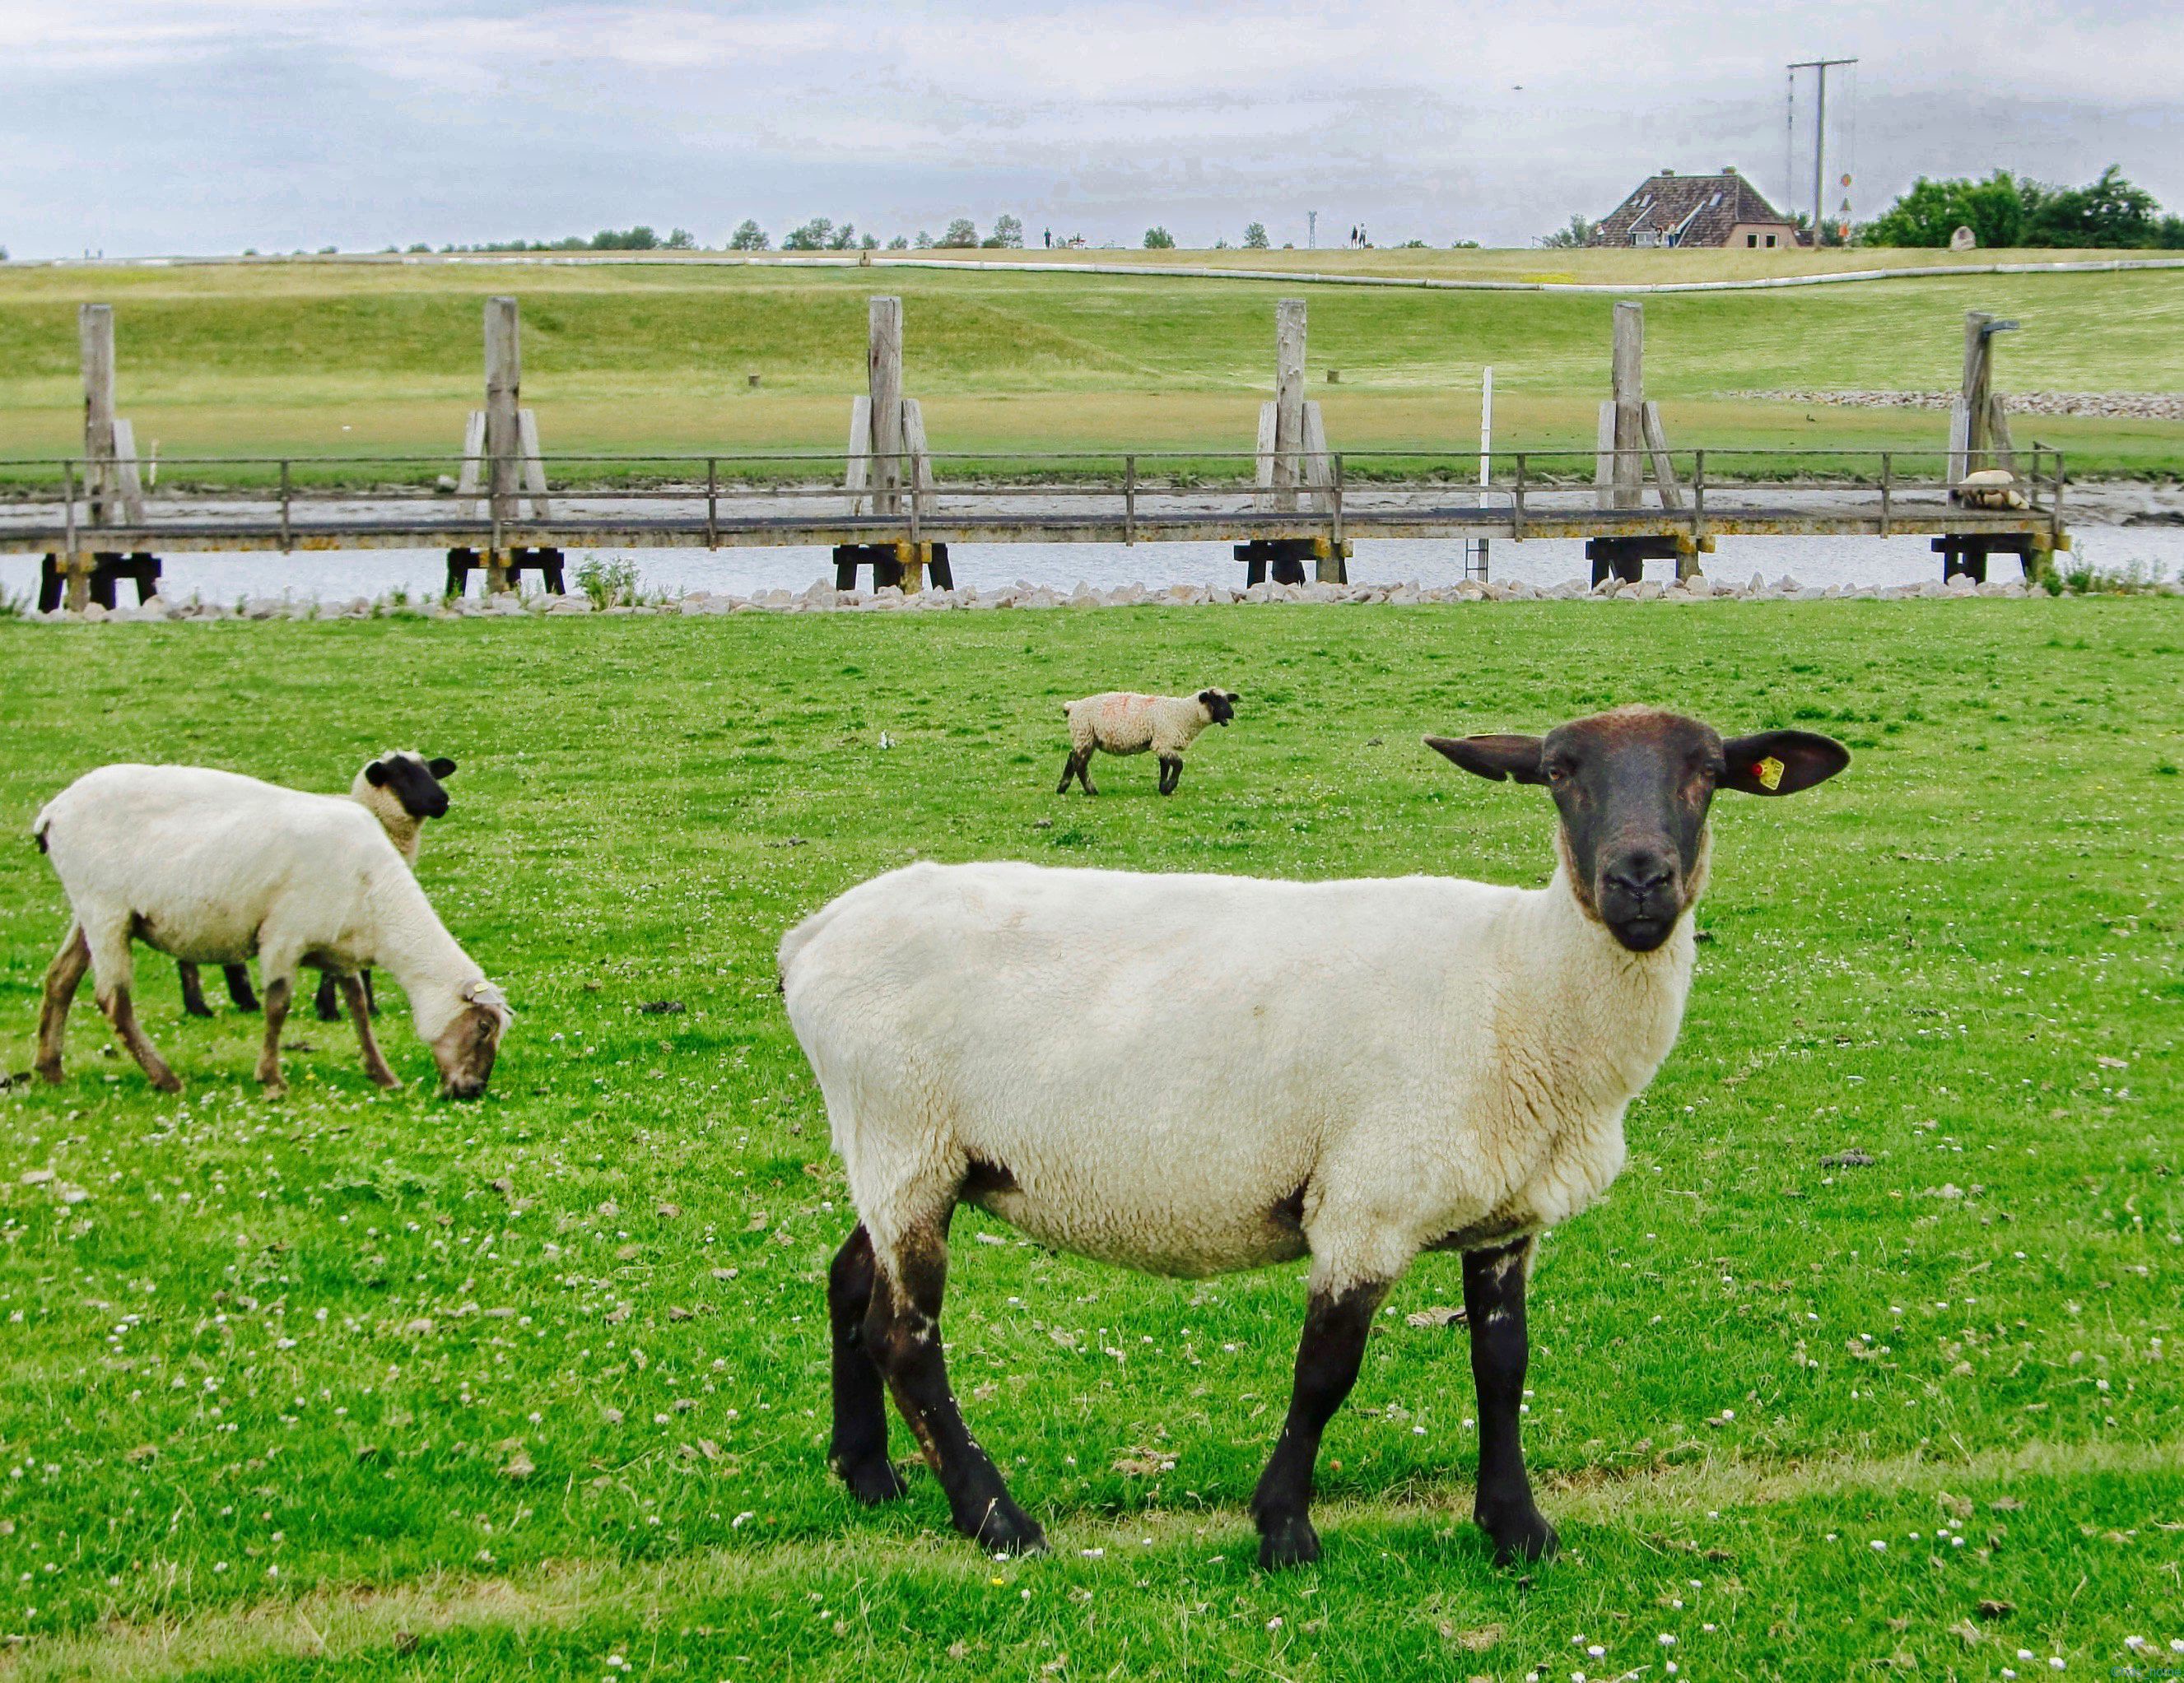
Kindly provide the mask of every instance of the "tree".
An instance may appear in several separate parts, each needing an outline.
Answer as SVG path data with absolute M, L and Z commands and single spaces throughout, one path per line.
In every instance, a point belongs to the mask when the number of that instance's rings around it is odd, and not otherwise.
M 853 248 L 855 239 L 854 225 L 845 221 L 827 242 L 827 249 L 842 250 Z
M 694 235 L 688 230 L 677 227 L 672 230 L 664 243 L 664 249 L 684 251 L 697 249 L 697 243 Z
M 661 243 L 655 230 L 647 225 L 639 225 L 627 231 L 602 230 L 589 241 L 590 248 L 596 250 L 651 250 L 658 247 Z
M 1540 243 L 1546 247 L 1559 249 L 1581 247 L 1590 243 L 1597 230 L 1598 225 L 1579 214 L 1574 214 L 1568 225 L 1543 237 Z
M 1020 219 L 1011 214 L 1004 214 L 996 219 L 992 233 L 982 242 L 984 247 L 994 248 L 1021 248 L 1023 244 L 1023 228 Z
M 2163 216 L 2153 195 L 2124 179 L 2118 166 L 2111 165 L 2095 181 L 2075 189 L 2058 187 L 1998 170 L 1983 181 L 1919 179 L 1896 203 L 1859 231 L 1860 242 L 1870 246 L 1946 247 L 1957 226 L 1970 226 L 1982 247 L 2019 247 L 2134 248 L 2184 245 L 2184 219 Z
M 945 231 L 937 243 L 943 248 L 974 248 L 978 243 L 978 235 L 974 223 L 968 218 L 958 218 L 950 221 Z
M 729 249 L 738 251 L 765 251 L 770 248 L 770 238 L 754 219 L 747 219 L 736 228 L 727 242 Z
M 1142 244 L 1145 249 L 1174 249 L 1176 243 L 1172 235 L 1162 226 L 1156 225 L 1147 230 Z
M 1245 249 L 1262 250 L 1269 248 L 1269 241 L 1265 225 L 1257 220 L 1248 223 L 1244 232 L 1243 245 Z
M 865 251 L 870 251 L 880 248 L 881 242 L 876 235 L 867 232 L 860 238 L 859 248 Z
M 2025 219 L 2024 194 L 2020 183 L 2006 171 L 1997 170 L 1982 182 L 1964 179 L 1938 181 L 1922 176 L 1888 208 L 1863 227 L 1859 242 L 1870 246 L 1946 247 L 1958 226 L 1970 226 L 1981 247 L 2013 247 L 2022 243 Z
M 905 236 L 899 234 L 887 242 L 887 250 L 898 251 L 908 248 L 910 242 Z
M 916 249 L 931 249 L 934 245 L 934 240 L 928 231 L 920 228 L 916 234 L 913 243 Z
M 786 235 L 781 245 L 784 251 L 819 251 L 827 247 L 833 235 L 833 225 L 830 218 L 813 218 Z

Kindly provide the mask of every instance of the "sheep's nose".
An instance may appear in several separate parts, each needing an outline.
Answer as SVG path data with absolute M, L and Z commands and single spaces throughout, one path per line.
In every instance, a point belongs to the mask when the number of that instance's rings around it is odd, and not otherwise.
M 1624 856 L 1607 869 L 1603 875 L 1607 885 L 1641 901 L 1672 883 L 1674 873 L 1672 863 L 1662 855 L 1650 852 L 1638 852 Z

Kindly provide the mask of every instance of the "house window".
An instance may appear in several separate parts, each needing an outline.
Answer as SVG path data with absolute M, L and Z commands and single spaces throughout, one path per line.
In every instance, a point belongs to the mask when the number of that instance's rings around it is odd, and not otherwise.
M 1765 243 L 1768 247 L 1774 247 L 1777 244 L 1777 236 L 1772 234 L 1766 236 Z
M 1758 236 L 1755 234 L 1747 234 L 1746 242 L 1747 247 L 1757 247 L 1758 242 Z M 1771 245 L 1773 242 L 1771 236 L 1768 243 Z

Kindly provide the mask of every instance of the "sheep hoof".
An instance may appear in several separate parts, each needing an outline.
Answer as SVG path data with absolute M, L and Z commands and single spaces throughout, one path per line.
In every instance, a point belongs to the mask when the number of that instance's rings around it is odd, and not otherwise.
M 895 1467 L 882 1455 L 852 1466 L 844 1464 L 838 1457 L 831 1461 L 832 1468 L 861 1504 L 872 1507 L 897 1499 L 905 1492 L 905 1486 Z
M 1322 1549 L 1318 1537 L 1307 1516 L 1301 1514 L 1290 1519 L 1273 1521 L 1262 1531 L 1258 1561 L 1262 1569 L 1273 1570 L 1315 1563 L 1321 1558 Z
M 268 1099 L 280 1099 L 287 1097 L 288 1088 L 285 1080 L 278 1078 L 262 1081 L 263 1097 Z M 181 1085 L 178 1081 L 174 1085 L 178 1091 Z
M 1046 1552 L 1047 1545 L 1042 1529 L 1011 1500 L 1004 1495 L 990 1504 L 972 1534 L 981 1548 L 989 1552 L 1020 1555 Z
M 400 1078 L 389 1070 L 370 1074 L 369 1079 L 379 1088 L 390 1091 L 400 1090 L 404 1084 Z
M 39 1079 L 50 1085 L 59 1085 L 64 1078 L 63 1065 L 57 1060 L 51 1062 L 36 1062 L 34 1065 L 34 1072 Z
M 1559 1537 L 1552 1526 L 1529 1502 L 1521 1508 L 1477 1511 L 1475 1519 L 1493 1545 L 1495 1563 L 1499 1568 L 1553 1558 L 1559 1548 Z
M 176 1093 L 182 1091 L 183 1084 L 180 1079 L 170 1072 L 164 1072 L 149 1077 L 150 1083 L 156 1090 L 168 1093 Z
M 201 1001 L 190 1000 L 184 1003 L 185 1014 L 193 1018 L 209 1019 L 215 1014 L 209 1006 Z

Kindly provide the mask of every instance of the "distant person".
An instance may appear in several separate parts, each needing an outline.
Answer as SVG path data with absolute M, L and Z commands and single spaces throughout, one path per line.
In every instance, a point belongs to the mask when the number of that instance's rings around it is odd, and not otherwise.
M 1051 249 L 1053 243 L 1050 228 L 1043 230 L 1043 243 L 1045 248 Z

